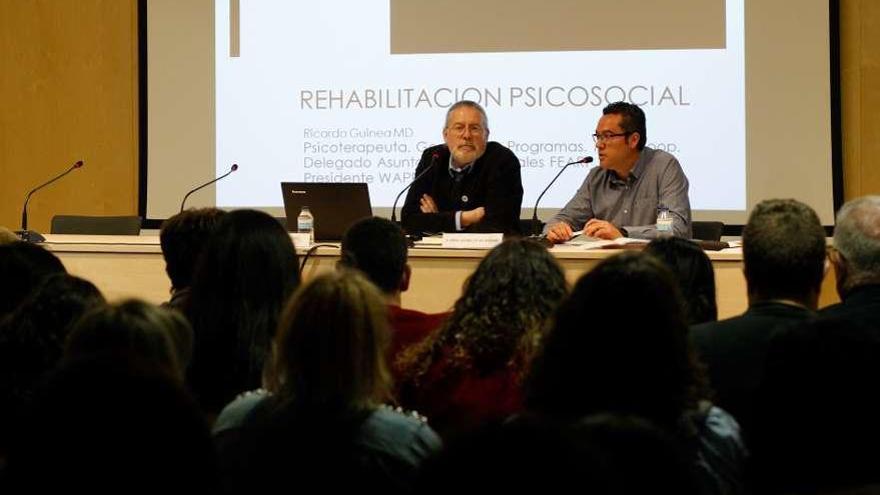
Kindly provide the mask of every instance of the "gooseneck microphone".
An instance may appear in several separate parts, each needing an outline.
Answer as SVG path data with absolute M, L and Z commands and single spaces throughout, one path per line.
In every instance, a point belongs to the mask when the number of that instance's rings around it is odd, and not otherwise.
M 407 191 L 410 187 L 422 177 L 430 170 L 432 169 L 436 162 L 439 157 L 439 153 L 435 152 L 432 155 L 430 164 L 420 173 L 404 188 L 400 192 L 397 196 L 393 204 L 392 209 L 391 221 L 396 223 L 396 206 L 399 200 L 403 193 Z
M 233 163 L 228 172 L 205 183 L 196 187 L 188 192 L 184 197 L 181 203 L 180 212 L 184 211 L 185 204 L 190 195 L 201 189 L 219 181 L 225 178 L 234 172 L 238 170 L 238 164 Z
M 34 231 L 28 230 L 28 203 L 34 193 L 60 179 L 76 169 L 81 168 L 84 164 L 83 160 L 78 160 L 68 169 L 46 182 L 41 184 L 29 191 L 26 197 L 22 211 L 21 230 L 17 233 L 22 241 L 35 243 L 45 241 L 45 238 L 40 234 Z
M 533 210 L 532 225 L 532 236 L 539 236 L 540 232 L 537 231 L 541 221 L 538 219 L 537 212 L 538 206 L 541 200 L 544 195 L 567 167 L 576 164 L 585 164 L 593 162 L 593 157 L 587 156 L 582 159 L 565 164 L 561 169 L 540 194 L 536 202 Z

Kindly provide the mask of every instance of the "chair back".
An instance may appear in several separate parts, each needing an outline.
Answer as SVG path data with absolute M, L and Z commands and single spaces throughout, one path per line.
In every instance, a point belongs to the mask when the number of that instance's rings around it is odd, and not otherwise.
M 142 221 L 139 216 L 91 216 L 69 215 L 56 215 L 52 218 L 50 233 L 55 234 L 109 235 L 139 235 Z

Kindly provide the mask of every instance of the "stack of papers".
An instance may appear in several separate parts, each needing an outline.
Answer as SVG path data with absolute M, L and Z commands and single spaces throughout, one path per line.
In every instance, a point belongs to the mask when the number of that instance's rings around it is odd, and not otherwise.
M 581 247 L 584 249 L 596 249 L 608 247 L 623 246 L 629 244 L 645 244 L 649 242 L 648 240 L 622 237 L 612 240 L 601 239 L 584 235 L 581 233 L 575 233 L 570 240 L 562 244 L 564 246 L 574 246 Z

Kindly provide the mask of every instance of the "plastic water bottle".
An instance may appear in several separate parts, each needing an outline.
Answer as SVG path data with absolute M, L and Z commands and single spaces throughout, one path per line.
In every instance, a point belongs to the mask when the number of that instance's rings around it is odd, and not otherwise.
M 661 205 L 658 209 L 658 213 L 656 223 L 656 229 L 658 233 L 658 237 L 669 237 L 673 236 L 673 218 L 667 207 Z
M 314 218 L 308 206 L 303 206 L 300 213 L 297 218 L 297 233 L 309 233 L 309 243 L 314 245 Z

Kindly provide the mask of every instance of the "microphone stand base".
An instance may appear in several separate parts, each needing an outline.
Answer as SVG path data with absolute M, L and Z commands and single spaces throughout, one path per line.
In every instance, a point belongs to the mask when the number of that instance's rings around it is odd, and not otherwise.
M 31 230 L 20 230 L 15 232 L 23 242 L 34 243 L 41 243 L 45 242 L 45 237 L 39 233 L 35 231 Z
M 539 234 L 535 234 L 528 236 L 528 238 L 542 244 L 545 248 L 549 249 L 553 247 L 554 243 L 548 239 L 545 235 Z

